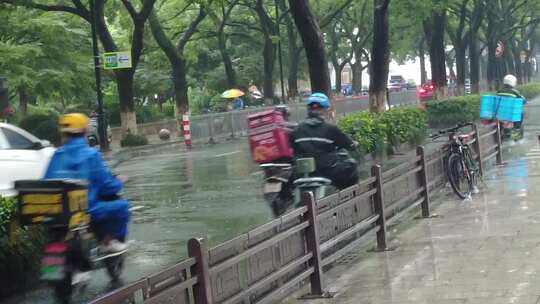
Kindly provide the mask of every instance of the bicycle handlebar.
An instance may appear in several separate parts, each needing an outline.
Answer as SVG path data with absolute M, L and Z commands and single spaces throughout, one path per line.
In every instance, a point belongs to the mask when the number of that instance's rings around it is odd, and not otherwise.
M 456 125 L 455 127 L 441 130 L 439 130 L 437 134 L 432 134 L 429 136 L 431 139 L 435 139 L 441 137 L 445 134 L 451 133 L 468 126 L 472 126 L 475 125 L 471 122 L 466 122 L 468 123 L 464 123 Z

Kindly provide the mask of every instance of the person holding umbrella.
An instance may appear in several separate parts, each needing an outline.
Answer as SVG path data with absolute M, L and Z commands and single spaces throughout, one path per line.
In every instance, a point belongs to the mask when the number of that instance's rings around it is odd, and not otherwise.
M 244 107 L 244 102 L 240 97 L 245 95 L 245 93 L 237 89 L 232 89 L 224 92 L 221 96 L 223 98 L 227 99 L 232 100 L 232 109 L 235 110 L 242 110 Z

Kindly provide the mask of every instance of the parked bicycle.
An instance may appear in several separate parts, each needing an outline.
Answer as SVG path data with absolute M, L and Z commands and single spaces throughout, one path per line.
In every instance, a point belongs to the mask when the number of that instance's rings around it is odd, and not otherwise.
M 480 174 L 479 167 L 473 157 L 469 143 L 470 138 L 470 134 L 458 134 L 458 131 L 466 127 L 475 125 L 472 123 L 459 124 L 455 127 L 438 131 L 438 133 L 429 137 L 434 140 L 448 134 L 449 141 L 446 150 L 446 154 L 443 160 L 446 173 L 451 186 L 455 194 L 462 199 L 471 198 L 472 194 L 478 193 L 477 181 Z

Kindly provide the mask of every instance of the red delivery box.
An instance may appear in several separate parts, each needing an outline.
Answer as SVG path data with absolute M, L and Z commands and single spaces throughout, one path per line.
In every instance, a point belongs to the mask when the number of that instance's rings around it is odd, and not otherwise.
M 293 152 L 289 144 L 289 140 L 287 132 L 283 126 L 284 118 L 281 112 L 271 110 L 257 113 L 248 116 L 249 139 L 252 156 L 255 161 L 259 163 L 266 163 L 274 161 L 280 158 L 293 156 Z

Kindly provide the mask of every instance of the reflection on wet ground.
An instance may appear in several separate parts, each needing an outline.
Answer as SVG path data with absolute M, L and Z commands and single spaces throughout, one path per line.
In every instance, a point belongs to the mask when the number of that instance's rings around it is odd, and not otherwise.
M 252 162 L 244 140 L 206 150 L 167 154 L 158 154 L 138 159 L 133 159 L 119 166 L 116 171 L 132 177 L 125 190 L 125 196 L 131 199 L 133 205 L 145 207 L 134 214 L 131 229 L 131 238 L 136 241 L 130 260 L 132 266 L 140 276 L 172 264 L 186 256 L 186 244 L 190 237 L 206 237 L 211 245 L 224 241 L 270 219 L 270 212 L 262 199 L 261 184 L 261 175 L 257 173 L 258 169 Z M 135 279 L 129 271 L 125 276 Z

